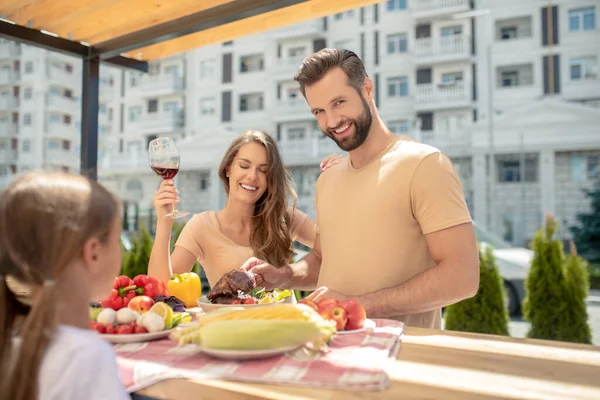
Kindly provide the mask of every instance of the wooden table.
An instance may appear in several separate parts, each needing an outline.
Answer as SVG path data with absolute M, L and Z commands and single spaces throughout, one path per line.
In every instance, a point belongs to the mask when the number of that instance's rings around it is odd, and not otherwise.
M 403 399 L 554 399 L 600 399 L 600 347 L 556 342 L 444 331 L 409 327 L 404 335 L 400 352 L 396 363 L 389 373 L 391 386 L 384 392 L 349 392 L 298 387 L 255 384 L 218 380 L 195 380 L 173 379 L 163 381 L 138 392 L 143 395 L 161 399 L 276 399 Z

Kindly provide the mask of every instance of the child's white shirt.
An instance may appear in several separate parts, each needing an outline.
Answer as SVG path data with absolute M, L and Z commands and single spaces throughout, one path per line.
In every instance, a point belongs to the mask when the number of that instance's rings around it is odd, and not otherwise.
M 38 383 L 38 400 L 79 400 L 83 399 L 94 400 L 110 400 L 132 399 L 126 391 L 119 376 L 115 353 L 110 344 L 99 337 L 95 331 L 62 325 L 57 327 L 53 339 L 48 347 L 39 370 Z M 13 358 L 19 355 L 13 353 Z

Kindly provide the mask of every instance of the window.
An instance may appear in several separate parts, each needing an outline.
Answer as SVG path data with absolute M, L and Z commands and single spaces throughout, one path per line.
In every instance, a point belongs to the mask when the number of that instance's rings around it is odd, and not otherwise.
M 245 94 L 240 96 L 240 104 L 239 108 L 240 112 L 253 111 L 257 111 L 262 110 L 264 105 L 263 94 L 261 93 L 254 93 L 250 94 Z
M 48 149 L 51 150 L 58 149 L 59 146 L 57 141 L 53 140 L 48 142 Z
M 264 58 L 262 54 L 256 54 L 252 55 L 242 56 L 240 59 L 240 73 L 255 72 L 262 71 L 264 68 Z
M 514 65 L 498 67 L 497 70 L 497 87 L 502 88 L 521 87 L 533 85 L 533 68 L 532 64 L 523 64 L 521 65 Z
M 569 11 L 569 30 L 572 32 L 592 30 L 596 29 L 595 12 L 595 7 L 586 7 L 584 8 L 574 9 Z
M 348 49 L 352 47 L 352 40 L 350 39 L 345 39 L 343 40 L 335 41 L 333 47 L 337 49 Z
M 33 72 L 33 62 L 29 61 L 25 63 L 25 73 L 29 73 L 28 74 Z
M 67 63 L 65 65 L 65 71 L 68 73 L 72 73 L 73 71 L 73 66 L 71 64 Z
M 302 58 L 305 56 L 306 52 L 306 47 L 304 46 L 296 46 L 288 49 L 288 57 L 291 59 L 297 59 Z
M 171 101 L 169 102 L 165 102 L 163 105 L 163 111 L 166 112 L 174 112 L 178 110 L 179 108 L 179 103 L 175 101 Z
M 200 101 L 200 114 L 203 115 L 212 115 L 214 114 L 216 109 L 215 102 L 215 98 L 213 97 L 207 97 L 205 98 L 201 98 Z
M 598 78 L 598 65 L 596 56 L 587 56 L 585 57 L 573 58 L 569 60 L 570 68 L 570 72 L 571 80 L 575 81 L 582 80 L 592 80 Z
M 287 130 L 287 136 L 289 140 L 301 140 L 305 139 L 306 135 L 306 129 L 304 128 L 291 128 Z
M 26 88 L 24 91 L 24 99 L 31 99 L 32 97 L 32 89 L 30 88 Z
M 63 123 L 66 125 L 70 125 L 72 121 L 71 118 L 71 116 L 67 115 L 63 115 Z
M 388 78 L 388 97 L 404 97 L 408 96 L 408 77 L 394 77 L 392 78 Z
M 164 74 L 169 75 L 179 76 L 179 66 L 175 65 L 169 65 L 164 68 Z
M 214 76 L 216 67 L 216 60 L 212 59 L 208 60 L 204 60 L 200 62 L 200 78 L 202 79 L 211 78 Z
M 589 178 L 595 178 L 599 176 L 600 170 L 600 156 L 596 155 L 592 156 L 588 156 L 587 159 L 587 174 Z
M 148 100 L 147 107 L 147 112 L 150 113 L 156 113 L 158 110 L 158 100 L 156 99 L 150 99 L 152 100 Z
M 499 182 L 507 183 L 514 182 L 521 182 L 521 163 L 519 159 L 519 155 L 515 155 L 509 159 L 499 160 L 498 177 Z M 536 156 L 530 155 L 525 155 L 524 172 L 525 182 L 537 182 L 538 168 L 538 160 Z
M 31 114 L 27 113 L 25 113 L 23 117 L 23 123 L 26 127 L 27 126 L 31 125 L 32 121 L 32 117 Z
M 441 82 L 444 84 L 454 84 L 458 82 L 462 82 L 463 80 L 463 72 L 461 71 L 456 71 L 458 72 L 443 73 L 441 77 Z
M 142 108 L 139 106 L 131 106 L 133 107 L 129 107 L 129 122 L 133 122 L 139 120 L 140 117 L 142 112 Z
M 509 71 L 507 72 L 502 72 L 502 86 L 505 87 L 518 86 L 518 72 L 514 71 Z
M 502 27 L 500 31 L 500 36 L 502 40 L 506 40 L 513 39 L 517 38 L 517 27 Z
M 407 120 L 397 120 L 393 121 L 390 121 L 387 126 L 394 134 L 399 135 L 405 134 L 409 132 L 410 132 L 410 122 Z
M 31 145 L 29 140 L 24 140 L 22 143 L 22 150 L 25 154 L 26 153 L 30 151 L 30 147 Z
M 399 34 L 387 35 L 388 52 L 389 54 L 398 53 L 403 53 L 407 52 L 408 44 L 407 33 L 401 33 Z
M 456 26 L 442 27 L 440 33 L 441 31 L 441 36 L 444 37 L 460 35 L 462 34 L 462 26 L 460 25 L 454 25 Z
M 407 9 L 407 0 L 388 0 L 387 3 L 387 9 L 388 11 L 401 10 Z

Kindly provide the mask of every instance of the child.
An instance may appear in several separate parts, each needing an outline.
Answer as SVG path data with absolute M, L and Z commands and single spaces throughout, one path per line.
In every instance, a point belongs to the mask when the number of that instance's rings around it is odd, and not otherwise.
M 89 329 L 89 301 L 108 296 L 114 277 L 118 275 L 121 263 L 120 227 L 119 206 L 115 198 L 100 185 L 81 176 L 48 172 L 31 172 L 13 181 L 0 195 L 0 377 L 0 398 L 16 400 L 51 399 L 130 399 L 118 376 L 115 355 L 110 345 Z

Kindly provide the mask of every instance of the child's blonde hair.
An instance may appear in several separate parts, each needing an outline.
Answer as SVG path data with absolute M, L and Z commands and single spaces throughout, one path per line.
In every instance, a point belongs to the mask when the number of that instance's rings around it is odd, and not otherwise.
M 67 266 L 81 256 L 83 246 L 88 239 L 95 237 L 103 243 L 107 242 L 115 218 L 119 212 L 119 206 L 115 197 L 99 184 L 82 176 L 63 173 L 41 171 L 28 173 L 10 183 L 0 195 L 0 374 L 3 378 L 0 390 L 3 398 L 18 400 L 37 399 L 38 370 L 56 324 L 56 303 L 54 282 L 59 281 Z M 13 284 L 8 284 L 15 281 L 26 288 L 39 289 L 39 293 L 28 309 L 19 300 Z M 19 354 L 15 357 L 11 356 L 12 338 L 16 328 L 16 320 L 22 313 L 27 315 L 19 329 L 21 340 Z

